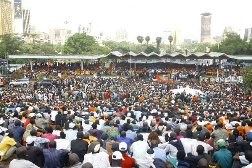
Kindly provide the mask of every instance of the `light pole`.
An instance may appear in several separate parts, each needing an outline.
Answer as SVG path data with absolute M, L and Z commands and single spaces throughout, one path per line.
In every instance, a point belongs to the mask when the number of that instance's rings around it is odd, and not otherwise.
M 171 36 L 170 34 L 168 38 L 170 45 L 170 54 L 171 52 L 171 44 L 173 40 L 172 34 Z

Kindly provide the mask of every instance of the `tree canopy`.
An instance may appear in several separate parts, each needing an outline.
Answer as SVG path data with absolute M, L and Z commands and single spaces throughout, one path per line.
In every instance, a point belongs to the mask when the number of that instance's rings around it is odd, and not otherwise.
M 95 38 L 84 33 L 76 33 L 68 39 L 64 47 L 64 53 L 69 54 L 106 54 L 110 52 L 110 50 L 109 48 L 100 46 L 96 41 Z
M 252 88 L 252 66 L 248 66 L 250 67 L 245 68 L 245 71 L 243 76 L 243 80 L 246 87 L 246 88 L 251 90 Z
M 252 41 L 247 42 L 241 38 L 239 34 L 235 33 L 231 32 L 233 33 L 229 33 L 225 34 L 225 37 L 223 41 L 219 44 L 214 45 L 211 49 L 212 51 L 221 52 L 232 55 L 237 55 L 252 54 Z

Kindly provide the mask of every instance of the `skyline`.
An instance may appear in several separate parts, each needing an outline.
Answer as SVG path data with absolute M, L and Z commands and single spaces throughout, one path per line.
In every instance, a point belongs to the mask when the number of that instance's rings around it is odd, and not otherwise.
M 71 0 L 23 0 L 24 5 L 31 9 L 31 24 L 35 26 L 40 31 L 47 32 L 52 28 L 66 28 L 76 32 L 80 24 L 85 26 L 92 22 L 92 32 L 107 34 L 111 36 L 116 34 L 118 31 L 123 29 L 127 31 L 130 41 L 136 41 L 136 37 L 140 35 L 144 36 L 148 35 L 152 37 L 151 42 L 154 37 L 160 36 L 162 37 L 165 31 L 173 30 L 176 29 L 180 31 L 183 38 L 184 39 L 188 38 L 199 41 L 200 37 L 200 18 L 202 13 L 209 12 L 212 14 L 212 23 L 211 27 L 212 31 L 212 37 L 222 35 L 225 27 L 230 26 L 244 34 L 245 28 L 252 27 L 252 22 L 250 18 L 252 15 L 252 11 L 249 9 L 252 3 L 248 0 L 243 0 L 241 4 L 240 1 L 236 0 L 231 1 L 225 0 L 220 1 L 216 0 L 209 1 L 205 0 L 190 0 L 192 1 L 182 0 L 173 1 L 167 0 L 159 0 L 155 1 L 147 0 L 126 0 Z M 69 25 L 64 25 L 65 20 L 69 22 Z

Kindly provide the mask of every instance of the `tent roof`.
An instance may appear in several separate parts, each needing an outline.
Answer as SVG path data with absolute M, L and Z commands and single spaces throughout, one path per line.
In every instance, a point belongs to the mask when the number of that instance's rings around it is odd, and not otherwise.
M 125 54 L 123 54 L 118 51 L 113 51 L 106 55 L 53 55 L 9 55 L 10 60 L 11 59 L 15 59 L 19 58 L 24 59 L 79 59 L 77 60 L 86 59 L 97 59 L 101 58 L 118 59 L 122 58 L 125 59 L 133 58 L 144 59 L 157 59 L 161 58 L 180 59 L 216 59 L 214 58 L 221 59 L 226 59 L 247 60 L 252 60 L 252 56 L 246 55 L 239 55 L 235 56 L 231 55 L 228 55 L 224 53 L 213 52 L 207 53 L 201 52 L 191 53 L 187 55 L 179 53 L 174 52 L 176 53 L 167 54 L 169 53 L 162 54 L 158 54 L 154 52 L 147 54 L 145 52 L 141 52 L 137 54 L 131 51 Z

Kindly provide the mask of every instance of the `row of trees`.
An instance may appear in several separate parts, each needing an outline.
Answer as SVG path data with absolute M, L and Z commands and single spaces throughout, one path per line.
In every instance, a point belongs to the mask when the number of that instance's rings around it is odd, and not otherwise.
M 221 52 L 232 55 L 252 55 L 252 40 L 251 40 L 248 42 L 242 39 L 241 38 L 239 34 L 235 33 L 229 33 L 227 34 L 226 34 L 224 39 L 221 43 L 211 46 L 211 49 L 212 51 Z
M 210 48 L 210 51 L 221 52 L 228 54 L 237 55 L 247 54 L 248 55 L 252 55 L 252 40 L 248 42 L 242 40 L 238 34 L 233 33 L 227 34 L 225 39 L 221 43 L 213 45 L 206 43 L 199 43 L 183 44 L 178 47 L 173 45 L 172 46 L 173 38 L 172 36 L 167 37 L 170 44 L 162 44 L 162 37 L 156 37 L 156 46 L 154 43 L 150 44 L 151 36 L 142 37 L 144 36 L 137 36 L 137 40 L 140 44 L 137 44 L 126 42 L 104 41 L 102 45 L 98 44 L 94 37 L 87 35 L 83 33 L 77 33 L 72 36 L 66 41 L 65 45 L 55 45 L 38 41 L 37 42 L 25 43 L 20 37 L 10 34 L 0 36 L 0 56 L 3 58 L 10 54 L 43 54 L 47 55 L 68 54 L 106 54 L 112 51 L 118 51 L 122 53 L 126 53 L 132 51 L 136 53 L 143 52 L 149 53 L 153 52 L 160 53 L 160 49 L 166 52 L 176 51 L 177 52 L 185 53 L 186 51 L 191 52 L 206 52 L 206 48 Z
M 6 34 L 1 36 L 0 37 L 0 54 L 1 58 L 5 58 L 9 55 L 24 54 L 35 54 L 50 55 L 71 54 L 105 54 L 110 53 L 111 49 L 105 46 L 100 46 L 96 41 L 94 37 L 86 35 L 87 34 L 75 34 L 69 38 L 65 44 L 66 45 L 59 45 L 61 44 L 54 45 L 50 43 L 47 42 L 35 41 L 33 39 L 31 43 L 25 43 L 23 39 L 21 37 L 11 34 Z

